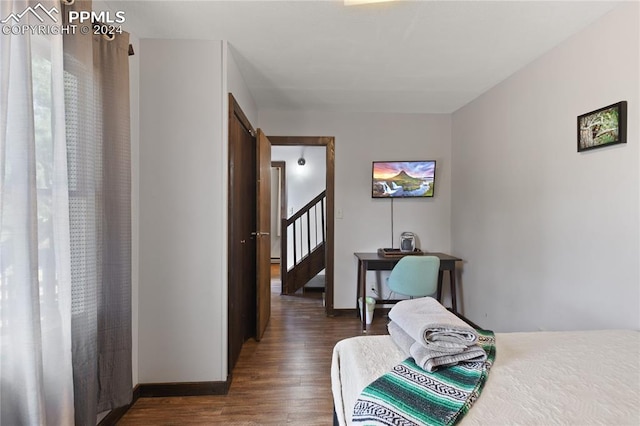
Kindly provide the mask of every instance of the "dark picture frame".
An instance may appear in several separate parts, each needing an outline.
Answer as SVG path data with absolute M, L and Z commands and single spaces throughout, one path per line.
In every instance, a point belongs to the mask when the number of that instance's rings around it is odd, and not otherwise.
M 577 117 L 577 151 L 580 152 L 618 144 L 626 143 L 627 123 L 627 101 L 623 101 L 583 114 Z

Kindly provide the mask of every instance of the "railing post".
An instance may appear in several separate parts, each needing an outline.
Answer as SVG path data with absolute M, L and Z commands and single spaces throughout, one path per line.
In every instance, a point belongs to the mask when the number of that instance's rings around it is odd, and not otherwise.
M 311 247 L 310 228 L 310 210 L 307 210 L 307 254 L 308 256 L 311 252 Z
M 281 292 L 287 295 L 289 291 L 288 288 L 287 278 L 288 266 L 288 259 L 287 234 L 288 228 L 287 221 L 284 217 L 281 220 L 281 256 L 280 260 L 281 278 Z
M 294 263 L 293 261 L 294 267 L 297 265 L 297 248 L 296 233 L 297 235 L 296 228 L 296 221 L 294 221 L 293 224 L 293 238 L 292 236 L 293 245 Z
M 325 213 L 324 202 L 325 198 L 323 197 L 321 200 L 321 208 L 322 228 L 322 242 L 325 242 Z
M 318 221 L 317 212 L 318 204 L 315 204 L 313 210 L 314 208 L 314 239 L 315 243 L 314 247 L 318 245 Z

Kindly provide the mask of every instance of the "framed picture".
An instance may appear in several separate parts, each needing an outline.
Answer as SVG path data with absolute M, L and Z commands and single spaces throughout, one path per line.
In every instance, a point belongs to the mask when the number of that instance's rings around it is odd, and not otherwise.
M 577 151 L 579 152 L 617 144 L 626 143 L 627 101 L 622 101 L 582 115 L 577 117 Z

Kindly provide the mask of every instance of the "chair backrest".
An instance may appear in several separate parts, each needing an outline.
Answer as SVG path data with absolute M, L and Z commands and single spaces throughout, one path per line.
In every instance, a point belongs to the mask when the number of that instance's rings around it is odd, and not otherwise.
M 394 267 L 388 279 L 388 283 L 389 289 L 395 293 L 413 297 L 420 297 L 434 294 L 437 290 L 438 275 L 440 263 L 440 259 L 435 256 L 418 256 L 410 255 L 402 258 Z

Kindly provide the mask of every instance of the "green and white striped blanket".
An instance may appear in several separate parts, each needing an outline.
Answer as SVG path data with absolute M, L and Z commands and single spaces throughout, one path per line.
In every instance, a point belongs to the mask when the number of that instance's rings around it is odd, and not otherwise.
M 478 342 L 487 353 L 487 360 L 483 362 L 465 362 L 429 373 L 416 365 L 413 358 L 409 358 L 394 367 L 392 371 L 383 375 L 365 388 L 356 403 L 352 419 L 353 423 L 372 425 L 406 426 L 437 425 L 454 425 L 466 414 L 479 395 L 487 378 L 496 353 L 494 332 L 485 330 L 477 330 L 479 338 Z

